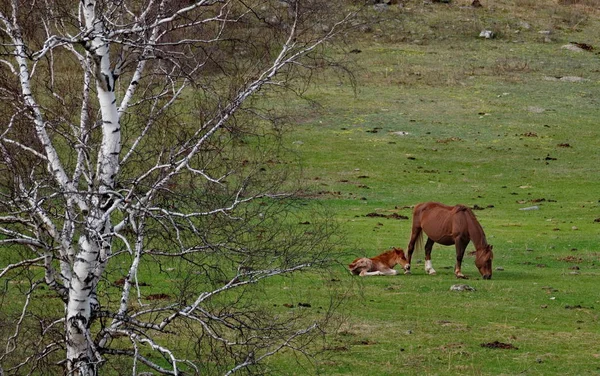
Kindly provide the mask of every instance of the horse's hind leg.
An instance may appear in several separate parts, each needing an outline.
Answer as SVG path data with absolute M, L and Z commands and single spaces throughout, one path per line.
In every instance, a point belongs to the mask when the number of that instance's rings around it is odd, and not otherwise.
M 431 275 L 435 275 L 436 273 L 432 265 L 431 256 L 432 249 L 434 244 L 434 241 L 429 238 L 428 238 L 424 248 L 425 250 L 425 270 L 427 274 Z
M 413 218 L 413 225 L 411 233 L 411 237 L 409 243 L 407 247 L 407 264 L 404 266 L 405 274 L 410 274 L 412 254 L 414 253 L 415 245 L 418 241 L 421 235 L 422 229 L 419 225 L 414 223 L 415 220 Z

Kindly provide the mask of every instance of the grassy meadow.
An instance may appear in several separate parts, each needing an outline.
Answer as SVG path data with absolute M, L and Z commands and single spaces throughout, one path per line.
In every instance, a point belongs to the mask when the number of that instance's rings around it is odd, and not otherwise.
M 275 308 L 286 302 L 311 301 L 313 308 L 326 299 L 327 286 L 337 285 L 348 297 L 338 313 L 343 319 L 338 331 L 325 335 L 325 350 L 317 362 L 300 367 L 284 353 L 269 364 L 271 373 L 342 375 L 426 375 L 462 374 L 485 375 L 538 375 L 561 374 L 596 375 L 600 373 L 599 279 L 600 275 L 600 177 L 598 125 L 600 98 L 600 10 L 590 1 L 482 1 L 483 8 L 472 8 L 466 0 L 444 4 L 415 1 L 362 15 L 368 20 L 380 20 L 347 44 L 357 85 L 356 89 L 335 74 L 324 78 L 305 94 L 311 102 L 289 102 L 301 118 L 287 142 L 300 156 L 306 180 L 314 187 L 317 199 L 331 211 L 345 233 L 346 244 L 340 255 L 338 267 L 323 277 L 305 276 L 294 285 L 273 283 L 271 289 L 282 292 Z M 465 257 L 463 272 L 472 278 L 462 282 L 453 277 L 454 248 L 435 245 L 432 257 L 437 276 L 425 275 L 422 249 L 413 256 L 413 275 L 361 278 L 348 275 L 344 267 L 356 257 L 377 255 L 393 246 L 406 247 L 410 233 L 411 205 L 428 200 L 451 204 L 462 203 L 473 207 L 495 251 L 493 280 L 481 280 L 472 256 Z M 563 47 L 570 41 L 592 45 L 594 50 L 574 52 Z M 477 290 L 470 292 L 449 291 L 450 285 L 465 282 Z M 496 33 L 495 39 L 478 38 L 479 32 L 488 28 Z M 410 219 L 394 219 L 395 213 Z
M 287 109 L 296 120 L 283 141 L 300 163 L 303 179 L 312 190 L 297 201 L 314 203 L 334 218 L 342 239 L 332 267 L 268 280 L 250 296 L 281 315 L 307 314 L 308 321 L 332 314 L 332 325 L 323 328 L 322 340 L 306 346 L 319 356 L 311 358 L 283 350 L 256 371 L 274 375 L 584 375 L 600 375 L 600 7 L 595 0 L 481 0 L 482 8 L 471 8 L 471 0 L 453 0 L 450 4 L 418 0 L 405 0 L 385 8 L 368 5 L 355 34 L 348 35 L 342 49 L 331 49 L 332 57 L 344 59 L 353 76 L 334 70 L 315 79 L 302 98 L 265 97 L 268 105 Z M 422 249 L 413 255 L 412 275 L 362 278 L 348 274 L 347 266 L 355 257 L 375 256 L 392 247 L 406 248 L 410 234 L 412 206 L 425 200 L 472 206 L 494 249 L 493 279 L 483 281 L 474 264 L 474 257 L 466 254 L 462 269 L 468 280 L 454 278 L 455 248 L 435 245 L 432 256 L 437 275 L 425 275 Z M 174 277 L 158 279 L 157 274 L 166 272 L 152 263 L 140 268 L 141 296 L 172 293 L 173 285 L 195 271 L 179 269 L 176 261 L 167 269 Z M 112 275 L 126 276 L 129 263 L 114 267 L 101 292 L 101 299 L 117 305 L 119 296 Z M 54 300 L 31 302 L 60 318 L 63 308 L 53 292 L 42 292 Z M 175 334 L 167 345 L 191 357 L 194 344 L 181 343 Z M 592 50 L 573 51 L 562 47 L 572 41 L 593 46 Z M 311 221 L 311 205 L 294 213 L 300 222 Z M 5 296 L 2 308 L 20 313 L 22 306 Z M 450 292 L 452 284 L 467 283 L 476 291 Z M 484 28 L 494 31 L 495 39 L 477 37 Z M 18 255 L 5 256 L 4 262 L 18 262 Z M 120 374 L 120 370 L 103 369 L 106 374 Z

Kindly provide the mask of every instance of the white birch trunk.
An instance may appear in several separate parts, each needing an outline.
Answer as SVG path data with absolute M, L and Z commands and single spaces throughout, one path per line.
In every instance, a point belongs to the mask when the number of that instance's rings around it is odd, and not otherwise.
M 118 169 L 121 146 L 121 136 L 117 104 L 114 90 L 115 81 L 110 62 L 110 48 L 103 23 L 96 15 L 96 0 L 82 1 L 85 24 L 90 34 L 90 39 L 85 46 L 95 64 L 94 71 L 102 121 L 102 141 L 98 156 L 96 174 L 98 191 L 91 199 L 92 204 L 86 220 L 86 232 L 80 235 L 78 252 L 74 261 L 67 306 L 66 321 L 67 367 L 70 374 L 77 375 L 95 375 L 101 360 L 94 350 L 89 329 L 92 314 L 97 305 L 96 288 L 110 254 L 111 241 L 108 235 L 111 231 L 109 218 L 106 214 L 106 208 L 111 207 L 111 194 Z
M 182 174 L 190 174 L 195 179 L 226 187 L 225 178 L 235 171 L 225 171 L 221 177 L 211 177 L 211 164 L 203 165 L 197 158 L 246 101 L 265 86 L 280 83 L 274 80 L 286 66 L 290 66 L 333 36 L 335 28 L 347 20 L 341 20 L 320 38 L 304 44 L 296 40 L 299 5 L 286 11 L 291 19 L 287 40 L 283 41 L 278 55 L 249 81 L 240 87 L 232 99 L 219 104 L 218 111 L 210 111 L 189 137 L 165 148 L 157 156 L 155 164 L 133 169 L 137 176 L 128 176 L 115 187 L 121 164 L 125 175 L 140 154 L 152 158 L 144 148 L 145 138 L 154 136 L 155 121 L 192 89 L 190 84 L 204 64 L 191 54 L 191 59 L 170 46 L 212 45 L 221 39 L 228 24 L 254 14 L 250 8 L 241 13 L 228 1 L 193 1 L 182 9 L 167 0 L 143 2 L 107 2 L 99 0 L 80 0 L 78 11 L 73 9 L 67 28 L 59 21 L 54 26 L 53 2 L 45 2 L 48 13 L 42 24 L 48 38 L 39 51 L 33 51 L 19 27 L 21 2 L 13 0 L 0 10 L 0 35 L 10 41 L 4 47 L 13 49 L 10 59 L 0 56 L 0 62 L 7 66 L 20 86 L 19 107 L 14 116 L 29 120 L 36 139 L 35 146 L 15 138 L 11 120 L 0 135 L 0 155 L 11 172 L 12 156 L 4 142 L 19 148 L 48 170 L 37 171 L 44 179 L 35 182 L 36 174 L 17 176 L 16 201 L 5 206 L 16 208 L 4 217 L 0 212 L 0 244 L 22 244 L 32 248 L 33 257 L 0 269 L 0 279 L 10 270 L 43 262 L 46 284 L 58 292 L 65 305 L 64 315 L 49 325 L 64 325 L 64 341 L 49 343 L 41 356 L 66 349 L 66 374 L 80 376 L 97 375 L 104 356 L 127 355 L 134 360 L 133 375 L 139 362 L 162 374 L 175 375 L 195 365 L 191 362 L 179 360 L 176 353 L 162 344 L 162 334 L 180 320 L 192 322 L 203 328 L 212 339 L 227 346 L 246 347 L 245 341 L 210 325 L 210 321 L 221 322 L 219 317 L 206 314 L 203 306 L 220 294 L 276 275 L 294 272 L 310 266 L 308 261 L 284 267 L 265 266 L 265 270 L 247 272 L 241 264 L 236 275 L 219 287 L 198 293 L 191 305 L 181 306 L 139 308 L 132 304 L 133 287 L 142 306 L 137 272 L 146 254 L 170 258 L 197 254 L 210 247 L 220 248 L 218 244 L 186 244 L 200 233 L 197 219 L 218 214 L 228 215 L 246 203 L 269 194 L 257 191 L 248 195 L 245 184 L 232 188 L 230 202 L 217 202 L 214 207 L 171 207 L 153 199 Z M 70 105 L 69 96 L 54 91 L 53 83 L 44 93 L 36 84 L 36 65 L 45 66 L 45 57 L 62 48 L 73 54 L 81 65 L 83 81 L 79 125 L 70 116 L 54 115 L 46 106 L 46 97 L 53 97 L 63 106 Z M 119 307 L 99 306 L 97 289 L 111 255 L 113 238 L 119 237 L 133 258 L 122 289 Z M 313 326 L 293 333 L 277 347 L 266 342 L 262 355 L 252 353 L 246 360 L 232 367 L 229 373 L 248 367 L 290 345 L 296 338 L 314 330 Z M 120 117 L 137 108 L 151 108 L 145 123 L 135 124 L 130 131 L 122 154 Z M 146 233 L 161 225 L 171 231 L 176 250 L 150 250 Z M 115 81 L 127 63 L 137 62 L 119 104 L 115 92 Z M 159 70 L 164 77 L 163 90 L 136 93 L 138 85 Z M 187 29 L 203 30 L 202 39 L 170 42 L 167 32 Z M 133 349 L 129 354 L 125 348 L 110 348 L 114 337 L 129 337 Z M 141 354 L 137 347 L 143 344 L 159 354 L 157 362 Z M 121 48 L 134 50 L 128 62 L 125 54 L 111 62 L 111 47 L 114 55 Z M 90 328 L 99 317 L 113 318 L 108 326 Z M 71 33 L 72 20 L 78 16 L 82 27 L 74 37 Z M 95 80 L 100 119 L 99 123 L 93 97 L 92 80 Z M 147 64 L 153 69 L 145 73 L 146 61 L 163 58 L 170 63 Z M 203 35 L 215 25 L 213 38 Z M 55 57 L 49 56 L 51 72 Z M 161 366 L 163 359 L 168 359 L 168 367 Z M 140 103 L 151 103 L 150 107 L 136 106 Z M 63 148 L 72 146 L 71 155 Z M 66 62 L 61 68 L 71 69 Z

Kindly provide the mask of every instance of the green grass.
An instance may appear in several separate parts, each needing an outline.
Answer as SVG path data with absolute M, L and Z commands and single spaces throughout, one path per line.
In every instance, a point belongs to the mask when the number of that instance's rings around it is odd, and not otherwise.
M 600 37 L 599 13 L 586 0 L 568 2 L 521 0 L 485 1 L 482 10 L 463 8 L 471 2 L 455 0 L 450 6 L 410 0 L 404 8 L 394 7 L 383 13 L 367 12 L 365 19 L 385 19 L 352 39 L 352 66 L 358 86 L 354 88 L 334 75 L 322 78 L 306 93 L 307 103 L 290 97 L 286 103 L 299 118 L 284 143 L 299 156 L 305 179 L 314 189 L 315 199 L 333 214 L 344 233 L 345 244 L 333 269 L 268 280 L 255 295 L 268 308 L 283 316 L 302 310 L 319 319 L 327 312 L 332 292 L 345 299 L 334 315 L 336 326 L 326 328 L 321 342 L 311 345 L 320 354 L 314 361 L 285 351 L 269 360 L 264 371 L 279 375 L 438 375 L 461 374 L 484 375 L 597 375 L 600 371 L 599 291 L 600 264 L 599 233 L 600 172 L 598 142 L 600 64 L 596 52 L 573 53 L 560 47 L 571 40 L 594 44 Z M 393 246 L 407 247 L 411 221 L 366 217 L 370 213 L 411 215 L 411 206 L 424 200 L 483 207 L 476 212 L 495 254 L 493 280 L 481 280 L 471 255 L 464 258 L 463 270 L 471 279 L 458 282 L 453 275 L 454 248 L 435 245 L 432 257 L 437 276 L 424 275 L 422 250 L 415 253 L 411 276 L 358 278 L 348 274 L 344 267 L 356 257 L 376 255 Z M 140 281 L 148 284 L 141 294 L 166 293 L 183 277 L 173 271 L 171 280 L 160 280 L 156 265 L 140 268 Z M 117 291 L 109 285 L 126 273 L 126 263 L 111 274 L 105 291 Z M 499 36 L 491 41 L 477 38 L 480 29 L 493 27 Z M 477 290 L 472 292 L 450 292 L 450 285 L 465 282 Z M 497 341 L 513 345 L 514 349 L 492 349 L 480 345 Z M 579 76 L 587 80 L 573 83 L 555 79 L 566 76 Z M 543 41 L 542 30 L 552 30 L 549 43 Z M 539 210 L 518 210 L 536 205 Z
M 466 258 L 463 269 L 476 291 L 459 293 L 448 290 L 457 281 L 453 276 L 454 248 L 435 245 L 432 258 L 439 275 L 426 276 L 421 262 L 414 266 L 412 276 L 359 278 L 346 275 L 338 283 L 355 287 L 344 309 L 346 320 L 340 330 L 327 336 L 326 352 L 315 367 L 323 375 L 435 375 L 448 374 L 503 375 L 596 374 L 600 371 L 598 316 L 600 297 L 597 286 L 600 269 L 598 242 L 600 209 L 597 127 L 600 72 L 596 53 L 573 53 L 560 47 L 570 41 L 589 41 L 597 32 L 598 22 L 584 15 L 582 6 L 505 1 L 487 5 L 477 16 L 463 4 L 428 6 L 410 2 L 408 10 L 391 10 L 391 18 L 349 46 L 362 52 L 354 55 L 358 92 L 337 80 L 323 81 L 306 96 L 322 105 L 316 114 L 310 105 L 298 105 L 304 121 L 295 126 L 288 145 L 300 153 L 306 178 L 346 231 L 348 244 L 340 261 L 339 271 L 355 257 L 377 255 L 392 246 L 407 246 L 411 221 L 365 217 L 370 212 L 411 216 L 410 205 L 431 200 L 482 207 L 476 213 L 495 249 L 494 274 L 492 281 L 481 280 L 471 256 Z M 290 357 L 283 356 L 271 361 L 276 374 L 301 374 Z M 391 36 L 389 26 L 407 22 L 420 30 L 434 30 L 422 41 L 404 28 Z M 501 27 L 498 39 L 480 40 L 474 30 L 485 23 Z M 480 345 L 497 341 L 510 344 L 516 349 L 491 349 Z M 516 33 L 514 24 L 521 18 L 536 26 Z M 550 43 L 544 42 L 537 30 L 553 29 Z M 566 76 L 580 76 L 586 81 L 572 83 L 555 79 Z M 539 210 L 518 210 L 536 205 Z M 424 258 L 422 250 L 414 258 Z

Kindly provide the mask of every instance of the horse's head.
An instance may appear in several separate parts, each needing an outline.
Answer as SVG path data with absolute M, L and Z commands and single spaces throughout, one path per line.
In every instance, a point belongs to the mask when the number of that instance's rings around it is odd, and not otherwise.
M 405 256 L 403 249 L 393 247 L 392 251 L 394 255 L 394 260 L 396 264 L 400 264 L 403 269 L 408 263 L 408 261 Z
M 480 273 L 484 279 L 491 279 L 492 275 L 492 269 L 493 251 L 492 253 L 493 245 L 487 245 L 482 249 L 477 251 L 476 256 L 475 263 Z

